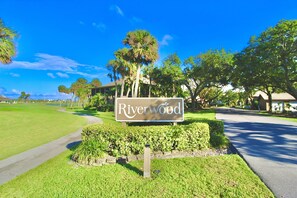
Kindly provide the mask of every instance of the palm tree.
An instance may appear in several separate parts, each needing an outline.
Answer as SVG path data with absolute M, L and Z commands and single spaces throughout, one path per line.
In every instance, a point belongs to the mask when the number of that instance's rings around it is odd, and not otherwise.
M 118 94 L 118 88 L 117 84 L 118 76 L 117 78 L 118 71 L 118 67 L 119 69 L 120 64 L 118 60 L 114 59 L 115 60 L 110 60 L 107 65 L 107 69 L 111 71 L 112 73 L 110 75 L 113 80 L 114 80 L 115 84 L 115 98 L 117 98 Z
M 6 27 L 1 18 L 0 19 L 0 62 L 4 64 L 8 64 L 12 62 L 11 58 L 14 56 L 15 56 L 16 52 L 15 46 L 13 40 L 16 36 L 16 33 L 12 30 L 10 28 Z
M 143 65 L 147 65 L 157 60 L 158 58 L 158 45 L 157 41 L 148 31 L 142 30 L 137 30 L 132 32 L 128 32 L 127 36 L 126 37 L 123 41 L 124 44 L 129 46 L 129 52 L 130 62 L 132 63 L 136 63 L 137 65 L 137 69 L 134 93 L 132 91 L 132 97 L 137 97 L 138 93 L 141 68 Z

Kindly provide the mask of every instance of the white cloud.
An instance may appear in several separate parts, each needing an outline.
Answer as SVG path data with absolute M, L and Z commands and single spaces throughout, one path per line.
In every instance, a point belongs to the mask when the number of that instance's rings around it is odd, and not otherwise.
M 36 56 L 36 60 L 35 62 L 21 61 L 14 61 L 10 64 L 0 64 L 0 68 L 6 68 L 10 69 L 19 68 L 25 69 L 40 70 L 51 70 L 68 71 L 72 71 L 78 67 L 81 66 L 85 66 L 82 64 L 80 64 L 73 60 L 64 57 L 46 54 L 40 53 L 38 53 L 34 56 Z
M 57 72 L 56 75 L 62 78 L 69 78 L 69 75 L 65 73 Z
M 10 76 L 15 77 L 20 77 L 20 74 L 14 73 L 10 73 L 9 72 Z
M 52 73 L 47 73 L 47 77 L 48 76 L 54 79 L 55 78 L 57 77 Z
M 15 94 L 20 94 L 22 92 L 16 89 L 12 89 L 11 92 Z
M 169 45 L 168 41 L 172 40 L 173 38 L 171 35 L 167 34 L 165 35 L 164 35 L 162 39 L 159 43 L 160 46 L 165 46 Z
M 130 21 L 131 24 L 134 25 L 138 23 L 142 23 L 144 21 L 142 19 L 134 16 L 134 17 L 131 18 Z
M 124 16 L 124 14 L 121 8 L 120 7 L 116 5 L 112 5 L 111 7 L 110 5 L 110 10 L 114 11 L 118 14 L 122 16 Z
M 100 22 L 101 23 L 96 24 L 98 23 L 93 22 L 92 25 L 94 27 L 102 32 L 104 32 L 106 29 L 106 25 L 105 24 Z
M 60 56 L 51 55 L 47 54 L 39 53 L 34 55 L 36 56 L 36 60 L 31 62 L 25 61 L 13 61 L 12 63 L 8 64 L 1 64 L 0 62 L 0 70 L 1 68 L 10 69 L 14 69 L 16 68 L 21 69 L 38 70 L 42 70 L 57 71 L 56 75 L 60 77 L 63 76 L 62 78 L 66 78 L 66 74 L 73 74 L 91 78 L 99 77 L 97 73 L 105 72 L 107 71 L 105 67 L 104 68 L 92 65 L 83 64 L 79 63 L 74 60 Z M 93 74 L 89 74 L 89 72 L 92 73 L 96 73 L 97 75 Z M 56 77 L 53 72 L 51 76 L 52 76 Z M 58 75 L 57 73 L 62 73 Z

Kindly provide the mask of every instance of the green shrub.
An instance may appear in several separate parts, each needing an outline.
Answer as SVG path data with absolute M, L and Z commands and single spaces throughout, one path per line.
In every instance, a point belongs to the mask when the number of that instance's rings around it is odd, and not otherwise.
M 186 125 L 197 122 L 206 123 L 209 125 L 210 137 L 210 145 L 215 148 L 223 148 L 228 146 L 229 145 L 229 141 L 227 137 L 224 134 L 224 125 L 223 121 L 217 120 L 199 119 L 188 119 L 190 120 L 186 120 L 182 123 L 180 124 Z
M 95 141 L 105 146 L 101 146 L 103 151 L 113 156 L 129 155 L 143 153 L 144 145 L 148 143 L 153 151 L 160 151 L 165 152 L 175 150 L 183 150 L 188 151 L 201 149 L 209 147 L 210 134 L 208 125 L 204 123 L 193 123 L 188 125 L 170 126 L 160 126 L 138 127 L 124 127 L 112 125 L 98 124 L 90 125 L 84 128 L 82 134 L 82 139 L 84 143 L 90 141 Z
M 104 151 L 105 150 L 107 149 L 107 145 L 101 142 L 99 143 L 98 141 L 94 140 L 90 140 L 88 141 L 84 141 L 76 148 L 72 157 L 73 160 L 78 162 L 82 164 L 90 164 L 94 163 L 96 159 L 104 157 L 106 155 Z

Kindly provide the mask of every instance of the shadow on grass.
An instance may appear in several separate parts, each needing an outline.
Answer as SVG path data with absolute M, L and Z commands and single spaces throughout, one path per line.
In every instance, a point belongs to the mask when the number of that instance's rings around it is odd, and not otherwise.
M 126 161 L 117 161 L 118 164 L 128 169 L 129 170 L 133 171 L 134 172 L 140 176 L 143 176 L 143 171 L 134 166 L 130 165 L 132 164 L 126 163 Z
M 79 115 L 86 114 L 92 116 L 96 116 L 97 115 L 97 111 L 95 110 L 75 110 L 73 114 L 75 115 Z

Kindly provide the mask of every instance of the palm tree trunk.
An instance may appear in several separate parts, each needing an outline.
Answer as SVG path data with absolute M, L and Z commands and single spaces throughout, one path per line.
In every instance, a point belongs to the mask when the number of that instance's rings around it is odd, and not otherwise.
M 131 88 L 132 93 L 132 97 L 134 97 L 135 83 L 135 81 L 133 81 Z
M 126 97 L 130 97 L 129 96 L 131 88 L 129 87 L 127 92 Z
M 137 70 L 136 78 L 135 87 L 134 92 L 135 90 L 133 97 L 137 97 L 138 93 L 139 82 L 140 76 L 141 67 L 139 63 Z
M 125 80 L 123 76 L 122 80 L 121 89 L 121 97 L 125 96 L 124 95 L 124 94 Z

